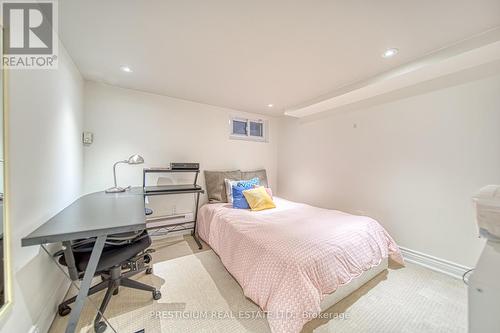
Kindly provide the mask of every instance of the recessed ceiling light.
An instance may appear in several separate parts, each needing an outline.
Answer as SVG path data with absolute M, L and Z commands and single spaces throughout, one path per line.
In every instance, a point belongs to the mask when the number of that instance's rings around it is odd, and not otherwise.
M 132 70 L 130 67 L 126 66 L 121 66 L 120 69 L 125 72 L 129 73 L 133 71 Z
M 396 48 L 390 48 L 386 50 L 382 55 L 383 58 L 389 58 L 394 56 L 400 51 Z
M 275 105 L 273 104 L 268 104 L 267 107 L 269 108 L 271 108 Z

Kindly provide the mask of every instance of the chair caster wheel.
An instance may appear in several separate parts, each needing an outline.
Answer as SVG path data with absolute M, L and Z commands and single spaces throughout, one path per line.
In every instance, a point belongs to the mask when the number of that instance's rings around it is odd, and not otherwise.
M 58 308 L 58 314 L 61 316 L 66 316 L 71 313 L 71 308 L 67 305 L 60 305 Z
M 102 322 L 95 323 L 94 326 L 94 331 L 97 333 L 103 333 L 105 332 L 107 328 L 107 324 L 105 322 L 101 321 Z
M 155 290 L 153 293 L 153 299 L 155 300 L 157 300 L 161 299 L 162 296 L 160 291 L 159 290 Z
M 145 272 L 147 275 L 148 273 L 148 275 L 153 273 L 153 268 L 152 267 L 148 267 Z
M 119 288 L 117 288 L 113 291 L 113 295 L 115 296 L 119 294 Z

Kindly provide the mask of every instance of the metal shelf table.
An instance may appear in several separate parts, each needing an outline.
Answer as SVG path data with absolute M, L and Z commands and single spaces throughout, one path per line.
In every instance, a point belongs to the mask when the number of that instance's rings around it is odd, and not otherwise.
M 191 193 L 195 194 L 195 208 L 193 221 L 186 221 L 179 223 L 149 228 L 147 229 L 162 229 L 168 231 L 166 232 L 175 231 L 192 230 L 191 234 L 199 248 L 202 249 L 202 245 L 198 237 L 197 230 L 197 222 L 200 194 L 204 193 L 202 187 L 196 184 L 199 172 L 199 169 L 195 170 L 181 170 L 166 168 L 143 168 L 143 187 L 144 197 L 150 196 L 165 195 L 187 194 Z M 193 184 L 166 185 L 152 186 L 146 186 L 146 175 L 149 173 L 195 173 Z M 184 225 L 194 223 L 192 227 Z

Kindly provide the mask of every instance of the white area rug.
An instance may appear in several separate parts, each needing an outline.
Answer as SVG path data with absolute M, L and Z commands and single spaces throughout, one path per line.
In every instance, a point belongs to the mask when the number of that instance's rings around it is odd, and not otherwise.
M 165 332 L 270 332 L 267 321 L 260 316 L 259 308 L 244 296 L 241 288 L 224 267 L 217 256 L 206 245 L 204 251 L 198 252 L 191 237 L 163 240 L 153 242 L 157 252 L 153 254 L 155 261 L 153 275 L 140 275 L 137 280 L 161 288 L 163 298 L 157 302 L 153 301 L 150 293 L 121 288 L 119 295 L 113 297 L 105 314 L 116 331 L 122 333 L 134 333 L 144 328 L 146 333 Z M 461 281 L 416 265 L 409 264 L 403 269 L 392 269 L 379 275 L 354 293 L 327 311 L 324 319 L 315 319 L 304 327 L 303 332 L 331 333 L 364 332 L 376 333 L 437 332 L 466 332 L 466 289 Z M 87 303 L 79 324 L 79 332 L 93 332 L 92 322 L 97 310 Z M 64 332 L 67 317 L 56 316 L 50 333 Z M 103 292 L 91 297 L 94 303 L 100 304 Z M 106 332 L 114 332 L 110 327 Z

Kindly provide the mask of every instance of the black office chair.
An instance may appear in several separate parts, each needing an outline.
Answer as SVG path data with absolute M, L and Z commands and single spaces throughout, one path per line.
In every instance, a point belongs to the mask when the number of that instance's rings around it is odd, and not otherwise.
M 154 251 L 147 248 L 151 245 L 151 239 L 146 230 L 138 233 L 125 233 L 108 236 L 102 253 L 96 269 L 96 274 L 101 276 L 102 281 L 89 289 L 88 295 L 91 295 L 107 288 L 107 290 L 98 312 L 94 321 L 94 329 L 96 333 L 101 333 L 105 331 L 107 327 L 106 323 L 100 320 L 112 296 L 118 294 L 120 286 L 152 292 L 153 299 L 158 301 L 161 297 L 160 291 L 153 287 L 131 279 L 130 277 L 144 271 L 148 274 L 152 274 L 152 269 L 149 265 L 152 259 L 150 253 Z M 72 249 L 78 276 L 79 279 L 83 279 L 84 272 L 90 259 L 91 253 L 95 239 L 83 239 L 72 242 Z M 76 296 L 65 301 L 59 305 L 58 310 L 59 315 L 64 316 L 68 315 L 71 311 L 69 304 L 75 302 Z M 58 256 L 61 264 L 67 266 L 65 257 L 63 251 L 59 251 L 53 256 Z

